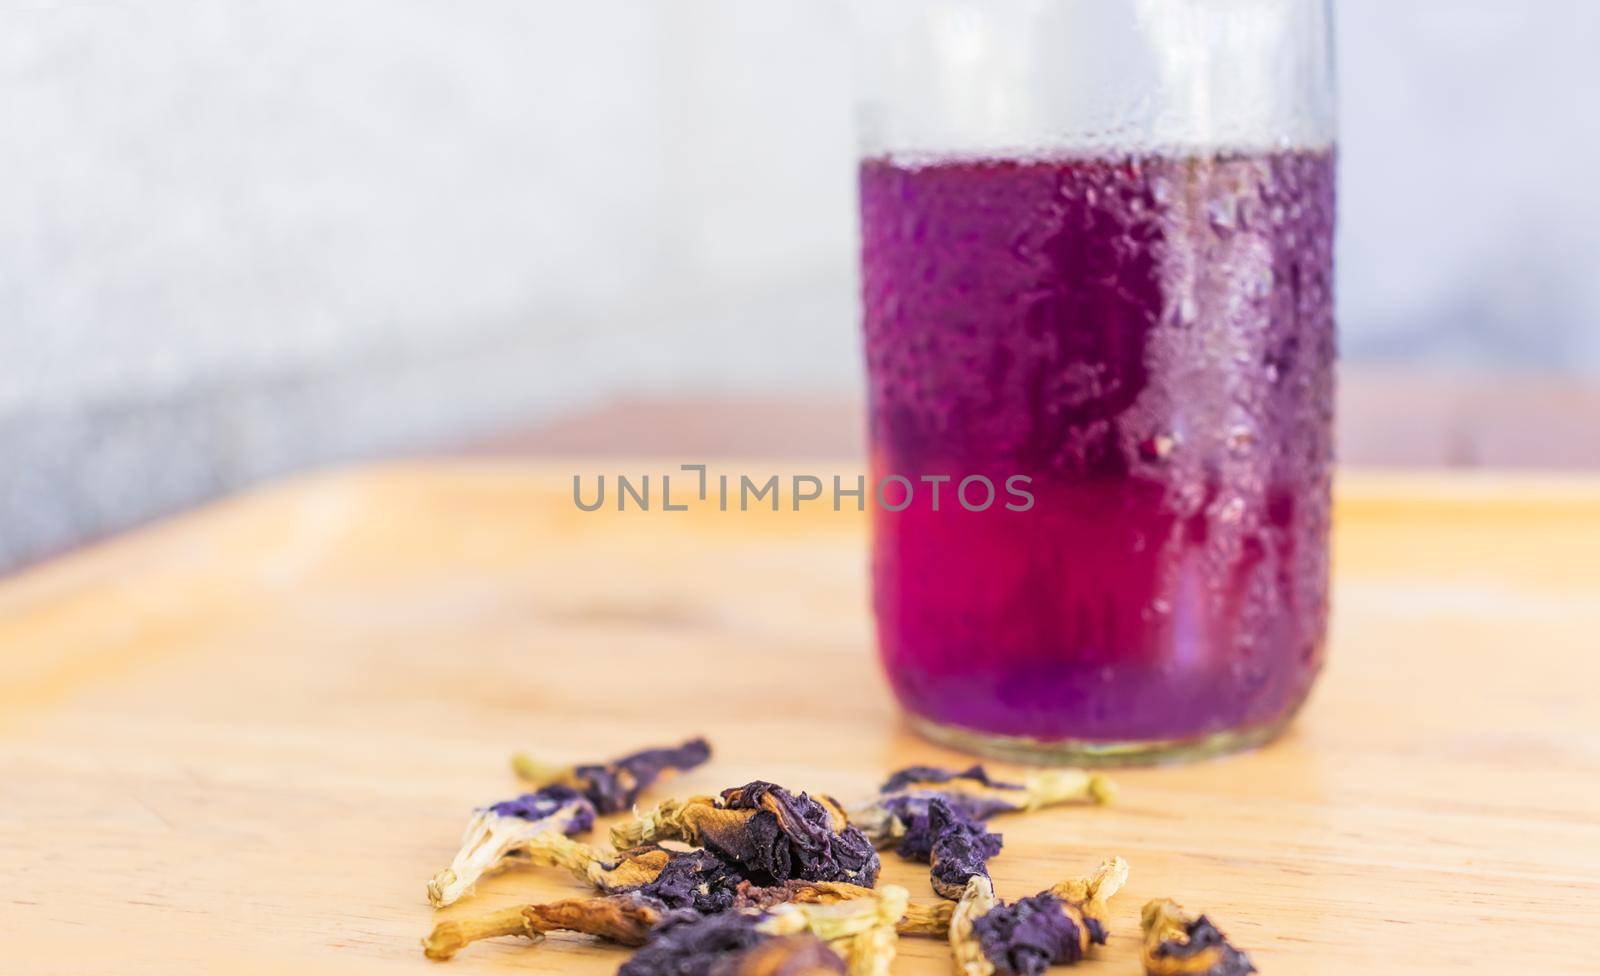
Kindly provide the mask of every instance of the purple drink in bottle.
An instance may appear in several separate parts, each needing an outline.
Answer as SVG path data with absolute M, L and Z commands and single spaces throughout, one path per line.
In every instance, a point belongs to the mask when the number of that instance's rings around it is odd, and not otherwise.
M 895 489 L 874 511 L 873 586 L 880 652 L 891 685 L 915 725 L 934 739 L 1029 760 L 1132 761 L 1206 754 L 1268 740 L 1303 702 L 1322 663 L 1327 620 L 1334 340 L 1332 283 L 1335 166 L 1326 3 L 1157 0 L 954 3 L 935 11 L 895 4 L 867 64 L 880 78 L 865 104 L 866 151 L 859 170 L 863 300 L 873 478 L 906 477 L 916 489 L 904 508 Z
M 952 482 L 923 481 L 904 511 L 875 510 L 874 578 L 880 647 L 893 687 L 913 717 L 996 736 L 1102 743 L 1190 740 L 1229 730 L 1271 729 L 1301 702 L 1320 664 L 1326 614 L 1334 336 L 1330 279 L 1334 165 L 1331 151 L 1201 157 L 867 160 L 860 169 L 865 323 L 874 475 L 951 476 Z M 1000 486 L 1021 474 L 1033 501 L 970 511 L 952 489 L 974 474 Z M 967 495 L 976 509 L 987 493 L 975 483 Z

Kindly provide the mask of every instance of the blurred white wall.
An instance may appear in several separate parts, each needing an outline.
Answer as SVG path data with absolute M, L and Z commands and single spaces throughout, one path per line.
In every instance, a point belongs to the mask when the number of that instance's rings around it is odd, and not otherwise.
M 1338 277 L 1340 324 L 1347 356 L 1477 365 L 1600 371 L 1600 180 L 1600 127 L 1593 121 L 1600 94 L 1600 5 L 1587 0 L 1336 0 L 1341 87 L 1341 167 Z
M 860 377 L 855 335 L 853 142 L 843 0 L 470 0 L 346 0 L 268 4 L 244 0 L 11 1 L 0 6 L 0 566 L 283 471 L 333 459 L 427 448 L 529 422 L 618 391 L 850 389 Z M 1339 295 L 1345 352 L 1353 358 L 1600 370 L 1600 131 L 1588 119 L 1600 97 L 1600 7 L 1582 0 L 1338 0 L 1343 124 Z

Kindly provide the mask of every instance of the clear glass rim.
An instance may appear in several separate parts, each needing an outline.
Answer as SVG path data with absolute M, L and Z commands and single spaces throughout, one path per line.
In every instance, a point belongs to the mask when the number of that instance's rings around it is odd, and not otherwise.
M 1336 144 L 1337 128 L 1331 0 L 875 0 L 856 11 L 855 65 L 860 156 L 935 154 L 1009 158 L 1046 153 L 1183 155 L 1326 149 Z

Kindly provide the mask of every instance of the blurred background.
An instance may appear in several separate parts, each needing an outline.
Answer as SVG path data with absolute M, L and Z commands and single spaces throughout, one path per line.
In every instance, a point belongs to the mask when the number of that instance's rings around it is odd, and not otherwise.
M 289 471 L 351 459 L 432 452 L 848 455 L 861 449 L 853 128 L 846 0 L 328 1 L 311 4 L 168 0 L 8 2 L 0 19 L 0 570 Z M 1600 6 L 1580 0 L 1336 0 L 1341 81 L 1339 314 L 1342 331 L 1341 454 L 1356 464 L 1553 467 L 1600 466 L 1600 128 L 1589 121 L 1600 98 Z

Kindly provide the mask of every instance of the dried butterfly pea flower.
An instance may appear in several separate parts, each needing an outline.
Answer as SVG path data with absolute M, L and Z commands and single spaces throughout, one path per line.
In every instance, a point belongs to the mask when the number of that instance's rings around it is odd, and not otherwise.
M 525 864 L 563 868 L 579 880 L 600 886 L 592 875 L 617 867 L 639 867 L 616 852 L 611 852 L 573 839 L 557 832 L 546 832 L 521 845 L 517 858 Z M 660 851 L 654 867 L 639 869 L 644 871 L 640 883 L 654 877 L 665 863 L 670 852 L 652 847 L 629 852 L 641 859 Z
M 846 960 L 850 976 L 887 976 L 898 948 L 898 927 L 907 914 L 910 898 L 905 888 L 895 885 L 886 885 L 873 891 L 870 898 L 825 904 L 796 903 L 786 906 L 787 910 L 800 912 L 805 918 L 808 929 L 826 942 Z
M 779 885 L 763 887 L 744 882 L 737 887 L 734 909 L 767 908 L 786 903 L 803 904 L 829 904 L 875 897 L 875 889 L 842 882 L 817 882 L 792 880 Z M 954 908 L 953 902 L 940 901 L 932 903 L 908 902 L 904 917 L 895 925 L 899 935 L 946 938 Z
M 793 935 L 777 936 L 756 944 L 733 958 L 718 959 L 706 972 L 707 976 L 821 976 L 848 972 L 847 964 L 835 950 L 810 933 L 800 933 Z
M 682 840 L 704 819 L 723 808 L 717 797 L 699 795 L 683 799 L 674 798 L 665 800 L 644 810 L 635 810 L 633 819 L 613 825 L 610 831 L 610 839 L 613 846 L 619 849 L 626 849 L 663 840 Z
M 439 960 L 448 959 L 473 941 L 508 936 L 521 936 L 537 941 L 550 931 L 564 930 L 593 935 L 625 946 L 643 945 L 654 928 L 667 922 L 720 913 L 729 909 L 767 909 L 791 902 L 821 906 L 846 901 L 882 899 L 878 891 L 850 884 L 822 882 L 791 882 L 781 886 L 758 888 L 743 879 L 732 885 L 728 880 L 738 877 L 707 866 L 718 859 L 706 851 L 676 852 L 658 849 L 632 861 L 632 867 L 647 871 L 664 855 L 671 855 L 655 879 L 628 891 L 514 907 L 477 917 L 441 922 L 423 942 L 425 956 Z M 921 906 L 914 912 L 890 902 L 889 909 L 903 914 L 896 927 L 903 933 L 945 936 L 950 914 Z M 596 854 L 595 861 L 563 857 L 569 864 L 603 864 Z M 820 930 L 825 916 L 818 914 Z
M 1171 900 L 1151 900 L 1143 907 L 1141 921 L 1144 937 L 1141 959 L 1148 976 L 1244 976 L 1257 970 L 1246 954 L 1232 946 L 1223 934 L 1204 915 L 1192 916 Z
M 875 848 L 858 829 L 850 825 L 842 809 L 831 798 L 795 794 L 774 784 L 758 781 L 722 792 L 722 800 L 729 810 L 753 812 L 744 830 L 718 832 L 715 820 L 701 837 L 705 845 L 724 854 L 754 872 L 779 882 L 795 878 L 818 881 L 847 881 L 871 887 L 876 881 L 880 865 Z
M 927 859 L 931 866 L 930 877 L 932 886 L 937 894 L 952 900 L 960 898 L 969 880 L 974 877 L 988 877 L 987 861 L 1001 853 L 1002 836 L 988 831 L 981 822 L 970 819 L 956 811 L 941 797 L 931 800 L 926 821 L 928 836 Z M 912 836 L 908 834 L 897 851 L 903 856 L 909 856 L 914 851 L 920 855 L 920 846 L 909 849 Z
M 831 798 L 792 792 L 768 782 L 757 781 L 724 791 L 719 798 L 695 797 L 682 801 L 668 801 L 639 815 L 634 821 L 612 828 L 613 844 L 620 848 L 661 840 L 677 840 L 709 849 L 740 866 L 755 882 L 771 885 L 792 879 L 855 882 L 869 887 L 875 883 L 880 865 L 874 846 L 860 830 L 850 824 L 842 809 Z
M 732 913 L 659 928 L 652 939 L 618 970 L 618 976 L 818 976 L 847 973 L 846 961 L 817 936 L 802 930 L 780 931 L 774 926 L 765 926 L 766 916 Z
M 709 851 L 697 850 L 683 853 L 675 853 L 655 879 L 641 886 L 638 891 L 675 908 L 687 908 L 703 914 L 724 911 L 732 905 L 739 884 L 747 880 L 739 870 Z
M 730 976 L 768 976 L 773 973 L 848 973 L 852 976 L 880 976 L 887 973 L 896 946 L 895 925 L 904 912 L 908 897 L 905 889 L 890 885 L 873 892 L 869 897 L 830 904 L 780 905 L 767 910 L 727 912 L 694 920 L 676 919 L 661 924 L 640 951 L 619 970 L 619 976 L 679 976 L 683 974 L 726 974 Z M 824 946 L 835 961 L 830 964 L 814 947 Z
M 468 892 L 479 879 L 517 856 L 528 843 L 547 833 L 574 834 L 588 830 L 594 824 L 595 810 L 590 801 L 577 791 L 567 786 L 553 785 L 523 796 L 476 810 L 465 831 L 459 849 L 450 866 L 436 875 L 427 885 L 428 900 L 437 908 L 452 904 Z
M 517 753 L 512 760 L 513 769 L 523 779 L 539 785 L 558 784 L 572 787 L 583 793 L 603 815 L 631 809 L 640 793 L 664 775 L 697 767 L 710 759 L 710 746 L 704 738 L 693 738 L 675 747 L 646 749 L 602 764 L 588 764 L 562 767 L 541 763 L 525 753 Z
M 975 930 L 976 921 L 1002 905 L 996 895 L 990 877 L 979 876 L 969 879 L 967 887 L 954 909 L 948 934 L 957 976 L 989 976 L 996 972 L 995 966 L 989 961 Z
M 519 935 L 539 942 L 547 932 L 562 930 L 593 935 L 622 945 L 635 946 L 644 944 L 650 932 L 665 920 L 682 914 L 696 915 L 691 909 L 671 909 L 658 900 L 638 892 L 619 893 L 513 907 L 478 917 L 441 922 L 423 942 L 424 954 L 430 959 L 447 960 L 471 942 L 497 937 Z
M 733 905 L 738 886 L 747 879 L 738 866 L 705 849 L 681 851 L 650 845 L 619 852 L 607 852 L 550 832 L 524 846 L 522 857 L 527 863 L 561 867 L 606 894 L 636 892 L 657 901 L 669 909 L 689 909 L 702 914 L 721 912 Z
M 1091 876 L 1061 883 L 1043 892 L 1008 905 L 996 898 L 989 878 L 979 876 L 971 879 L 953 914 L 949 936 L 956 963 L 956 972 L 962 976 L 1037 976 L 1053 965 L 1077 963 L 1092 945 L 1106 942 L 1105 901 L 1125 884 L 1129 867 L 1120 857 L 1105 861 Z
M 1105 931 L 1082 924 L 1060 899 L 1049 893 L 1040 893 L 994 909 L 974 921 L 973 929 L 985 956 L 999 973 L 1037 974 L 1056 964 L 1071 964 L 1081 960 L 1091 943 L 1104 943 Z
M 880 788 L 878 794 L 851 807 L 848 817 L 880 848 L 900 843 L 903 837 L 924 831 L 929 802 L 936 797 L 946 800 L 957 813 L 970 820 L 981 821 L 1000 813 L 1029 811 L 1070 802 L 1108 803 L 1114 792 L 1110 782 L 1098 774 L 1069 769 L 1048 771 L 1029 775 L 1019 784 L 992 779 L 980 764 L 966 770 L 953 771 L 935 767 L 911 766 L 892 774 Z
M 624 851 L 608 851 L 553 832 L 546 832 L 523 845 L 519 853 L 520 859 L 528 864 L 563 868 L 579 880 L 592 884 L 603 891 L 630 889 L 655 879 L 675 852 L 653 845 L 644 845 Z
M 678 851 L 649 846 L 612 854 L 552 833 L 527 848 L 527 862 L 564 867 L 604 893 L 597 896 L 521 906 L 477 918 L 440 923 L 423 943 L 426 956 L 445 960 L 472 941 L 516 934 L 537 940 L 546 932 L 562 929 L 593 935 L 625 945 L 642 945 L 653 928 L 669 919 L 716 914 L 736 906 L 739 887 L 750 884 L 734 867 L 707 850 Z M 870 889 L 860 889 L 867 897 L 874 895 Z
M 424 953 L 430 959 L 447 960 L 472 941 L 503 936 L 521 935 L 538 941 L 549 931 L 564 930 L 592 934 L 624 946 L 644 946 L 657 928 L 702 918 L 692 913 L 664 911 L 648 899 L 630 894 L 587 898 L 507 909 L 476 919 L 441 923 L 424 942 Z M 823 941 L 809 932 L 770 936 L 742 920 L 736 923 L 721 923 L 698 933 L 696 947 L 703 950 L 713 971 L 744 974 L 795 973 L 846 973 L 846 962 Z M 702 971 L 679 967 L 646 970 L 672 974 Z M 734 914 L 710 917 L 734 920 Z

